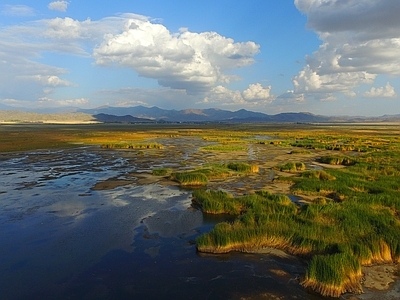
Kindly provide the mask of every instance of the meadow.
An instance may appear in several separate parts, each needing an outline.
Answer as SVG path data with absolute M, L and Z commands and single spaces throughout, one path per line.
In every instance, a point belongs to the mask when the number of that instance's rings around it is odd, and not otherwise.
M 193 187 L 193 206 L 202 210 L 204 214 L 228 214 L 234 217 L 234 221 L 218 223 L 212 230 L 197 237 L 196 244 L 198 252 L 223 253 L 234 251 L 250 252 L 267 247 L 276 248 L 304 259 L 307 263 L 305 274 L 300 281 L 303 286 L 326 296 L 337 297 L 347 292 L 357 293 L 362 290 L 362 266 L 400 262 L 400 127 L 395 125 L 365 125 L 257 124 L 189 124 L 113 125 L 98 124 L 94 125 L 58 125 L 0 126 L 0 152 L 10 152 L 44 149 L 68 148 L 80 146 L 94 146 L 106 151 L 133 151 L 138 154 L 169 151 L 161 140 L 188 138 L 203 140 L 209 144 L 193 150 L 205 162 L 197 166 L 189 160 L 182 163 L 182 167 L 157 167 L 149 170 L 153 176 L 174 181 L 182 186 Z M 266 182 L 261 189 L 250 188 L 238 191 L 233 184 L 229 190 L 219 188 L 224 184 L 244 182 L 248 177 L 252 183 Z M 287 193 L 276 193 L 275 185 L 289 186 Z M 296 195 L 300 200 L 294 204 L 289 195 Z M 273 172 L 273 179 L 266 179 L 266 172 Z M 262 159 L 250 156 L 255 150 Z M 275 151 L 280 155 L 268 156 Z

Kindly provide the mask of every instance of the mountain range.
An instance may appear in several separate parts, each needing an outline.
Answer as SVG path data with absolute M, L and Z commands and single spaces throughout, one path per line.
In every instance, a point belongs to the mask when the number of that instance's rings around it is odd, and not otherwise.
M 126 107 L 115 107 L 105 106 L 92 109 L 66 108 L 62 111 L 54 109 L 50 109 L 43 111 L 30 112 L 18 110 L 12 110 L 8 107 L 0 106 L 0 122 L 42 122 L 49 122 L 49 120 L 57 120 L 57 122 L 62 122 L 63 118 L 68 116 L 68 123 L 75 118 L 78 122 L 82 120 L 86 121 L 94 121 L 106 123 L 131 123 L 166 122 L 178 123 L 189 122 L 226 122 L 249 123 L 261 123 L 265 122 L 274 123 L 331 123 L 341 122 L 362 123 L 375 122 L 379 123 L 384 122 L 400 122 L 400 114 L 375 117 L 347 116 L 325 116 L 304 112 L 295 113 L 293 112 L 271 115 L 259 112 L 250 111 L 243 109 L 236 111 L 231 111 L 213 108 L 205 109 L 195 109 L 173 110 L 162 109 L 158 107 L 146 107 L 142 106 Z
M 259 112 L 250 111 L 243 109 L 236 111 L 231 111 L 213 108 L 205 109 L 168 110 L 155 107 L 133 106 L 135 107 L 115 107 L 105 106 L 94 109 L 80 109 L 79 112 L 90 114 L 100 121 L 105 122 L 126 122 L 129 117 L 139 118 L 130 122 L 144 121 L 183 122 L 278 122 L 299 122 L 310 123 L 343 122 L 400 122 L 400 114 L 396 115 L 388 115 L 377 117 L 333 116 L 327 116 L 317 115 L 306 112 L 293 113 L 293 112 L 271 115 Z

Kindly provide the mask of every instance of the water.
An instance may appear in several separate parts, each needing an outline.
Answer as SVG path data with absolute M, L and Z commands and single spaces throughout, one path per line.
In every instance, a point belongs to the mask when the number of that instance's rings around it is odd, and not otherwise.
M 156 162 L 124 152 L 103 151 L 96 148 L 78 148 L 72 150 L 42 151 L 19 154 L 2 154 L 0 162 L 0 299 L 232 299 L 323 299 L 318 296 L 308 293 L 299 284 L 297 278 L 304 273 L 304 263 L 298 259 L 276 257 L 265 254 L 251 254 L 233 253 L 222 255 L 201 254 L 196 252 L 195 237 L 209 230 L 226 217 L 204 215 L 191 207 L 191 191 L 160 183 L 138 184 L 132 172 L 145 172 L 154 166 L 169 162 L 161 159 Z M 131 179 L 129 184 L 106 189 L 92 189 L 97 183 L 111 179 Z

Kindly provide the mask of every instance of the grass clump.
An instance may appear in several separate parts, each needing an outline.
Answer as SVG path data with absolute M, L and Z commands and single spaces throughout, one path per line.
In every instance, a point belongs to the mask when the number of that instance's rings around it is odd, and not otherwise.
M 236 219 L 230 223 L 225 222 L 217 225 L 213 230 L 200 236 L 196 240 L 197 249 L 202 252 L 221 253 L 232 251 L 249 251 L 265 247 L 273 247 L 310 259 L 302 285 L 307 288 L 311 288 L 325 296 L 337 297 L 346 292 L 360 292 L 361 265 L 369 265 L 375 263 L 396 262 L 400 261 L 400 222 L 397 217 L 400 207 L 400 203 L 388 195 L 364 193 L 361 199 L 354 197 L 351 190 L 338 190 L 331 184 L 328 197 L 319 196 L 315 202 L 298 206 L 291 202 L 287 196 L 271 194 L 267 191 L 257 191 L 256 193 L 240 197 L 234 197 L 223 192 L 197 191 L 193 193 L 194 202 L 206 213 L 219 213 L 237 215 Z M 324 185 L 344 180 L 338 175 L 336 180 L 323 180 L 313 173 L 312 178 L 298 177 L 299 181 L 312 182 L 320 182 L 320 189 L 329 190 Z M 347 201 L 333 201 L 332 193 L 339 199 L 343 194 Z
M 208 183 L 208 179 L 206 175 L 202 173 L 198 172 L 192 171 L 190 172 L 183 172 L 171 173 L 171 179 L 176 181 L 180 183 L 180 185 L 185 186 L 192 186 L 205 185 Z
M 356 163 L 355 159 L 345 156 L 324 156 L 319 159 L 319 161 L 322 163 L 333 165 L 339 165 L 350 166 L 355 164 Z
M 226 165 L 228 169 L 238 172 L 249 173 L 254 173 L 258 172 L 258 167 L 255 165 L 251 165 L 247 163 L 243 162 L 231 162 Z
M 288 162 L 287 164 L 281 165 L 276 166 L 275 169 L 277 169 L 281 171 L 286 172 L 292 173 L 305 170 L 306 168 L 305 164 L 301 162 Z
M 167 168 L 156 168 L 152 170 L 152 174 L 156 176 L 165 176 L 171 173 L 171 169 Z
M 311 288 L 315 291 L 323 295 L 328 295 L 332 297 L 340 297 L 341 294 L 348 292 L 359 293 L 362 289 L 360 284 L 360 280 L 362 276 L 361 265 L 355 257 L 347 253 L 337 253 L 330 255 L 317 255 L 312 258 L 307 269 L 305 278 L 301 284 L 307 288 Z
M 326 181 L 334 180 L 337 178 L 323 170 L 313 170 L 311 171 L 307 171 L 302 173 L 301 176 L 302 177 L 304 178 L 315 179 Z
M 108 144 L 103 144 L 102 143 L 101 148 L 108 149 L 162 149 L 164 148 L 163 145 L 156 143 L 141 144 L 123 143 L 106 143 Z
M 243 151 L 247 150 L 247 146 L 241 145 L 224 144 L 221 144 L 217 145 L 213 145 L 202 147 L 201 150 L 206 151 L 213 151 L 228 152 Z

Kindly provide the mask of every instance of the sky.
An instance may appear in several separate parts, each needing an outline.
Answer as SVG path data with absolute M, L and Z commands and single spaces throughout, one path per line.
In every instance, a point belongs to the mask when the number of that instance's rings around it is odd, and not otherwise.
M 238 1 L 228 0 L 204 0 L 200 1 L 164 0 L 128 1 L 124 0 L 16 1 L 2 0 L 0 4 L 0 108 L 33 109 L 80 107 L 93 108 L 104 106 L 125 107 L 141 105 L 149 107 L 156 106 L 165 109 L 216 108 L 234 111 L 244 109 L 272 114 L 287 112 L 308 112 L 321 115 L 377 116 L 400 113 L 400 0 L 261 0 Z

